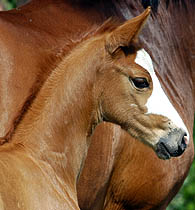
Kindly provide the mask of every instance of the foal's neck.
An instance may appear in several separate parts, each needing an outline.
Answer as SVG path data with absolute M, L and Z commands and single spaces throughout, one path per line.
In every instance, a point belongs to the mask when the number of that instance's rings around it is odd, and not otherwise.
M 96 78 L 96 71 L 99 67 L 102 54 L 100 44 L 98 42 L 98 47 L 99 51 L 95 50 L 94 45 L 89 41 L 87 43 L 79 48 L 77 47 L 71 54 L 67 56 L 53 72 L 40 91 L 32 106 L 28 111 L 19 125 L 12 139 L 12 143 L 17 144 L 24 145 L 24 147 L 31 150 L 33 154 L 40 159 L 49 162 L 54 169 L 62 165 L 63 169 L 72 172 L 72 177 L 78 176 L 82 162 L 85 157 L 88 146 L 88 139 L 91 135 L 92 127 L 95 121 L 96 106 L 94 102 L 93 93 L 93 88 Z M 99 41 L 93 39 L 93 43 Z

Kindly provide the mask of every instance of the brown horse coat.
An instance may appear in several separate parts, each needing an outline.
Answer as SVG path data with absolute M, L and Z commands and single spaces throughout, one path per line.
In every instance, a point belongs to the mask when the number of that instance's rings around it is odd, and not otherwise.
M 0 14 L 0 24 L 2 29 L 0 34 L 1 56 L 1 61 L 0 65 L 1 71 L 1 98 L 1 136 L 4 137 L 13 125 L 13 121 L 18 115 L 22 107 L 24 102 L 32 92 L 35 93 L 45 79 L 44 74 L 46 77 L 50 69 L 50 65 L 45 66 L 62 47 L 69 50 L 70 46 L 76 42 L 82 31 L 89 30 L 94 22 L 101 22 L 111 14 L 118 14 L 122 16 L 121 10 L 125 16 L 129 16 L 142 10 L 139 4 L 131 3 L 127 9 L 126 4 L 122 3 L 115 7 L 115 3 L 109 2 L 110 9 L 103 4 L 97 4 L 96 7 L 92 6 L 72 5 L 71 3 L 60 1 L 42 1 L 37 4 L 36 2 L 17 10 Z M 178 105 L 184 120 L 188 125 L 188 127 L 192 133 L 193 111 L 193 102 L 192 98 L 193 86 L 191 69 L 193 64 L 189 54 L 184 54 L 185 47 L 192 49 L 191 39 L 184 35 L 184 40 L 180 40 L 180 35 L 176 41 L 174 35 L 183 33 L 190 35 L 194 31 L 186 28 L 184 23 L 185 31 L 180 26 L 175 31 L 170 30 L 171 22 L 167 22 L 160 31 L 153 30 L 153 25 L 162 25 L 163 19 L 158 18 L 158 22 L 155 18 L 150 20 L 150 28 L 145 30 L 145 35 L 140 39 L 144 41 L 144 44 L 149 46 L 155 62 L 156 69 L 161 77 L 166 79 L 165 84 L 171 92 L 171 96 Z M 147 171 L 138 172 L 136 177 L 142 177 L 136 180 L 132 178 L 135 187 L 139 185 L 140 180 L 145 182 L 142 186 L 143 194 L 136 193 L 135 202 L 131 205 L 131 196 L 128 197 L 129 206 L 137 206 L 141 208 L 147 203 L 151 206 L 165 206 L 175 193 L 176 193 L 186 174 L 193 156 L 193 148 L 192 144 L 184 154 L 185 158 L 175 159 L 159 164 L 161 161 L 156 158 L 151 150 L 136 141 L 132 140 L 138 153 L 147 154 L 142 156 Z M 151 179 L 151 170 L 147 167 L 151 165 L 151 161 L 155 160 L 153 167 L 158 166 L 160 180 L 161 185 L 167 185 L 167 180 L 171 180 L 165 193 L 159 196 L 154 200 L 153 195 L 159 194 L 159 188 L 156 183 L 153 193 L 151 193 L 151 202 L 146 199 L 148 195 L 147 190 L 151 185 L 147 184 Z M 164 3 L 159 10 L 159 16 L 166 20 L 170 16 L 174 16 L 173 21 L 178 22 L 187 22 L 188 18 L 194 12 L 184 13 L 178 17 L 177 10 L 172 8 L 172 14 L 165 10 Z M 113 130 L 110 126 L 111 133 L 107 135 L 112 141 L 113 131 L 118 131 L 113 134 L 117 140 L 120 133 L 117 128 Z M 172 46 L 176 46 L 180 49 L 173 55 L 169 49 Z M 138 157 L 134 163 L 137 166 L 144 164 Z M 155 42 L 159 44 L 152 45 L 152 33 L 156 33 Z M 112 147 L 108 143 L 107 147 L 109 152 Z M 128 173 L 129 181 L 130 179 L 133 173 Z M 109 163 L 108 169 L 112 169 L 112 164 Z M 177 76 L 171 72 L 177 70 Z M 188 77 L 183 81 L 184 74 Z M 143 179 L 142 172 L 144 175 L 149 174 Z M 131 191 L 134 197 L 136 191 Z M 162 39 L 162 33 L 166 38 Z M 142 203 L 143 199 L 148 201 Z M 159 57 L 161 62 L 157 61 Z M 169 75 L 168 79 L 165 74 Z M 124 197 L 121 201 L 123 204 Z M 68 46 L 64 46 L 66 42 Z M 173 84 L 177 84 L 176 88 Z M 141 150 L 137 150 L 138 146 Z M 115 166 L 115 171 L 118 171 Z M 188 71 L 186 74 L 184 70 Z M 107 175 L 106 180 L 109 179 Z M 176 166 L 181 165 L 181 167 Z
M 150 113 L 146 107 L 148 99 L 152 98 L 152 93 L 155 89 L 155 79 L 149 72 L 154 72 L 150 65 L 143 67 L 141 61 L 145 58 L 146 52 L 138 47 L 136 43 L 137 38 L 150 13 L 149 7 L 142 14 L 119 25 L 112 25 L 108 21 L 85 38 L 72 50 L 66 56 L 62 56 L 62 60 L 53 70 L 45 82 L 31 105 L 28 109 L 15 130 L 9 142 L 3 144 L 0 148 L 1 160 L 0 164 L 1 178 L 0 185 L 1 209 L 57 209 L 79 209 L 78 204 L 76 186 L 93 132 L 98 124 L 105 119 L 109 122 L 114 122 L 122 127 L 139 141 L 143 141 L 150 146 L 160 158 L 168 159 L 172 156 L 180 156 L 186 148 L 187 139 L 186 128 L 176 124 L 165 115 Z M 142 54 L 142 60 L 138 59 Z

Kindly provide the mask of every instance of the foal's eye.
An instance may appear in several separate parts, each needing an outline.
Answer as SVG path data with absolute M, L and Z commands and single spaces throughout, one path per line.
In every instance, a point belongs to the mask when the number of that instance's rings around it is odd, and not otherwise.
M 135 87 L 141 89 L 150 87 L 149 86 L 149 84 L 146 78 L 138 77 L 137 78 L 133 78 L 132 81 Z

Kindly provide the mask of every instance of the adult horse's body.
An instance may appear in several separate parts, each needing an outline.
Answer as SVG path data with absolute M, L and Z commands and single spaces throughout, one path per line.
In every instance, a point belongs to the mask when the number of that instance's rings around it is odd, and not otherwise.
M 75 6 L 70 3 L 62 1 L 42 1 L 37 3 L 35 2 L 19 10 L 10 12 L 2 13 L 0 21 L 1 27 L 0 41 L 1 47 L 1 97 L 1 137 L 5 136 L 8 131 L 13 127 L 13 121 L 18 115 L 27 97 L 38 90 L 40 85 L 48 75 L 51 65 L 48 65 L 55 54 L 67 43 L 69 43 L 65 48 L 68 52 L 75 39 L 79 39 L 80 33 L 89 30 L 95 22 L 101 22 L 111 15 L 128 16 L 142 10 L 141 4 L 133 3 L 127 8 L 128 4 L 122 3 L 116 6 L 115 2 L 96 3 L 95 5 L 91 5 L 84 2 Z M 181 158 L 163 162 L 157 159 L 153 152 L 147 147 L 132 139 L 132 143 L 123 154 L 127 153 L 115 167 L 112 182 L 108 182 L 116 156 L 105 166 L 104 171 L 109 172 L 101 182 L 105 184 L 102 188 L 99 184 L 97 192 L 99 193 L 95 198 L 95 202 L 90 196 L 91 201 L 88 205 L 96 203 L 101 206 L 104 196 L 107 185 L 113 186 L 117 186 L 117 182 L 121 184 L 120 177 L 114 178 L 119 171 L 121 176 L 122 174 L 120 167 L 122 166 L 123 174 L 128 173 L 123 177 L 130 181 L 120 190 L 129 196 L 126 198 L 122 196 L 118 201 L 117 192 L 111 189 L 112 194 L 116 193 L 111 199 L 107 198 L 111 203 L 123 204 L 128 203 L 123 209 L 134 208 L 163 208 L 175 194 L 178 190 L 186 175 L 193 157 L 193 146 L 191 141 L 189 147 Z M 178 106 L 178 111 L 180 112 L 190 131 L 192 134 L 193 110 L 193 100 L 188 100 L 193 98 L 193 84 L 190 69 L 190 65 L 193 65 L 190 55 L 192 47 L 187 35 L 184 36 L 185 40 L 175 40 L 175 34 L 180 34 L 185 32 L 193 38 L 193 30 L 189 27 L 184 30 L 180 27 L 170 31 L 171 21 L 162 26 L 162 22 L 171 15 L 176 22 L 187 22 L 188 15 L 190 19 L 193 12 L 187 14 L 181 9 L 182 13 L 182 17 L 177 16 L 178 9 L 171 8 L 171 13 L 162 5 L 159 10 L 159 14 L 164 18 L 162 20 L 158 19 L 162 27 L 157 26 L 160 31 L 148 29 L 142 39 L 146 48 L 150 48 L 151 54 L 154 60 L 156 69 L 159 73 L 160 78 L 168 78 L 164 82 L 170 92 L 169 94 Z M 96 133 L 97 137 L 103 140 L 100 134 L 108 126 L 109 132 L 106 131 L 106 138 L 111 142 L 104 145 L 109 156 L 101 156 L 109 161 L 112 149 L 113 137 L 120 145 L 124 138 L 129 138 L 117 127 L 110 125 L 105 125 L 99 133 Z M 128 156 L 129 161 L 125 168 L 120 162 Z M 179 48 L 177 52 L 173 51 L 174 55 L 169 50 L 171 46 Z M 154 18 L 150 23 L 150 28 L 158 20 Z M 161 42 L 163 33 L 166 41 L 166 45 Z M 190 53 L 183 54 L 186 47 L 189 48 Z M 135 169 L 137 179 L 135 179 L 135 173 L 130 173 L 131 169 Z M 155 38 L 150 35 L 156 32 L 155 41 L 150 41 Z M 117 151 L 120 155 L 120 146 L 117 150 L 113 150 L 113 154 Z M 138 171 L 137 167 L 143 166 L 143 161 L 145 167 Z M 136 156 L 137 153 L 141 153 L 143 159 L 140 159 L 140 155 Z M 106 3 L 111 7 L 105 7 Z M 185 60 L 179 60 L 182 56 Z M 177 75 L 171 72 L 177 71 Z M 148 42 L 144 41 L 146 36 Z M 182 79 L 185 73 L 185 80 Z M 22 51 L 22 55 L 17 53 Z M 154 181 L 159 182 L 154 185 Z M 138 191 L 138 186 L 142 186 Z M 82 201 L 87 198 L 82 197 Z M 92 206 L 96 208 L 97 204 Z M 161 61 L 157 61 L 160 57 Z M 82 204 L 87 205 L 83 201 Z

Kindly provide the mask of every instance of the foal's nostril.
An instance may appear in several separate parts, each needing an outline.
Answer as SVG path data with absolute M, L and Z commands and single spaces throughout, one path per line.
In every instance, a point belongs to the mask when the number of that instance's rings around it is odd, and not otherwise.
M 171 156 L 176 157 L 177 157 L 181 155 L 182 155 L 185 150 L 187 146 L 187 142 L 186 144 L 187 140 L 186 141 L 187 136 L 185 132 L 181 137 L 179 142 L 178 143 L 178 149 L 172 152 L 171 155 Z
M 188 143 L 188 137 L 186 133 L 185 133 L 182 139 L 182 141 L 184 141 L 187 146 Z
M 183 153 L 187 146 L 187 134 L 185 133 L 182 138 L 181 141 L 181 143 L 179 145 L 179 152 Z

